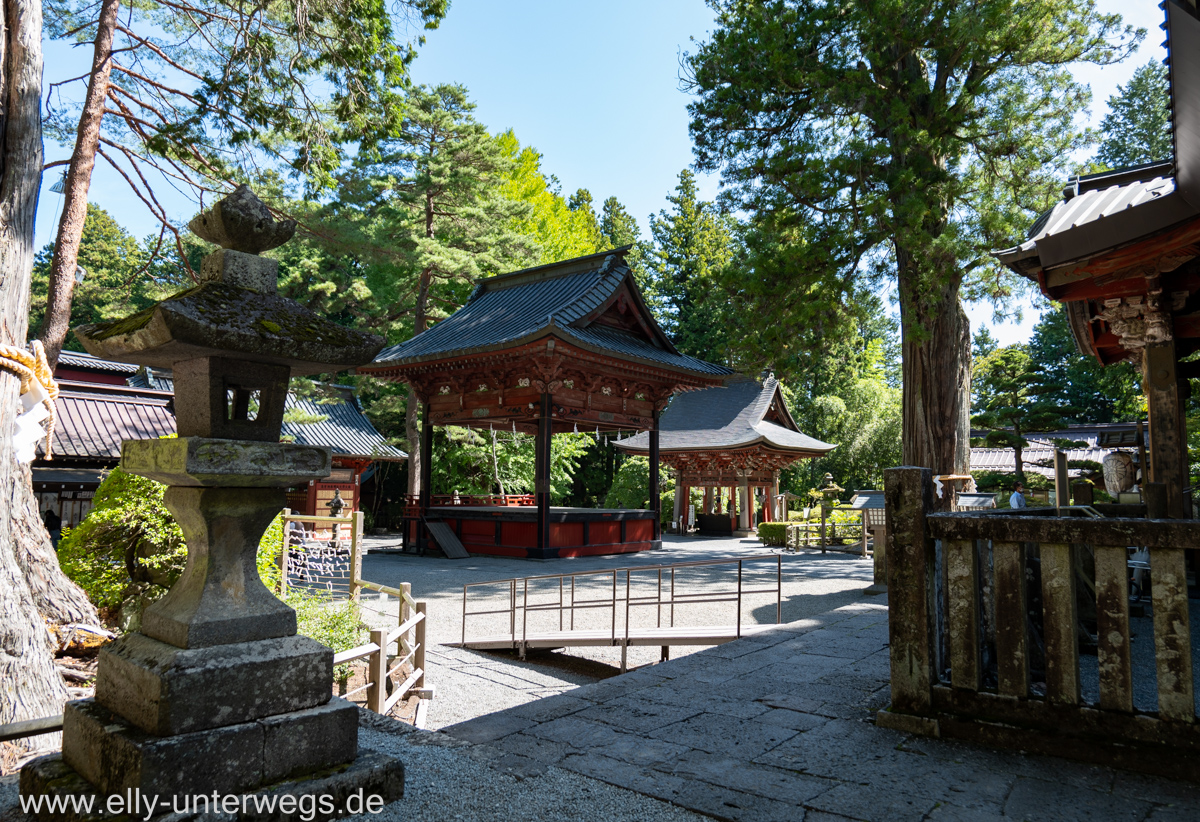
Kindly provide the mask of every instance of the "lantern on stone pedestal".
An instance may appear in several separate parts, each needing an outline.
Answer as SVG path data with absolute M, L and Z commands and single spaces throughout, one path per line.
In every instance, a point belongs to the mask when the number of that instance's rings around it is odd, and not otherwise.
M 33 761 L 21 773 L 22 794 L 119 794 L 135 790 L 158 797 L 249 793 L 271 785 L 274 792 L 344 794 L 362 788 L 389 801 L 403 793 L 403 765 L 379 754 L 357 757 L 357 708 L 332 695 L 333 650 L 296 633 L 296 613 L 263 585 L 256 569 L 256 552 L 263 532 L 285 504 L 285 489 L 330 474 L 330 449 L 279 442 L 289 377 L 344 369 L 367 362 L 383 347 L 383 339 L 339 326 L 276 293 L 277 261 L 257 255 L 287 241 L 296 229 L 292 221 L 278 221 L 245 185 L 191 222 L 194 233 L 223 247 L 204 258 L 199 284 L 128 318 L 75 329 L 88 352 L 104 358 L 173 370 L 178 438 L 124 441 L 121 464 L 125 470 L 166 484 L 165 502 L 185 533 L 189 558 L 182 576 L 163 598 L 145 610 L 140 632 L 125 635 L 100 653 L 95 698 L 66 704 L 62 754 Z

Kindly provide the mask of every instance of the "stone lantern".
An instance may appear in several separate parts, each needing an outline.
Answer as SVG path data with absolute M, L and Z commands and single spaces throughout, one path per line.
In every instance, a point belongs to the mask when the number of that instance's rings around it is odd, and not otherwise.
M 382 338 L 337 326 L 276 292 L 278 262 L 257 255 L 286 242 L 295 231 L 294 221 L 278 221 L 245 185 L 190 222 L 194 233 L 222 247 L 203 259 L 199 284 L 130 317 L 75 329 L 86 349 L 98 357 L 173 370 L 178 438 L 124 441 L 122 469 L 166 484 L 165 502 L 184 531 L 188 550 L 186 569 L 167 595 L 145 610 L 141 631 L 124 636 L 100 652 L 95 698 L 68 703 L 64 711 L 62 754 L 34 760 L 21 771 L 22 794 L 142 794 L 162 797 L 273 792 L 343 796 L 361 789 L 390 801 L 403 793 L 403 764 L 375 753 L 357 757 L 357 707 L 332 696 L 333 650 L 296 633 L 296 613 L 261 584 L 255 556 L 263 532 L 285 504 L 285 489 L 330 474 L 330 449 L 279 442 L 289 377 L 342 370 L 370 361 L 383 345 Z
M 827 537 L 827 519 L 829 509 L 836 506 L 837 496 L 845 490 L 837 485 L 834 481 L 831 473 L 826 473 L 823 479 L 823 486 L 816 490 L 821 494 L 821 517 L 820 528 L 822 553 L 824 553 L 828 544 Z

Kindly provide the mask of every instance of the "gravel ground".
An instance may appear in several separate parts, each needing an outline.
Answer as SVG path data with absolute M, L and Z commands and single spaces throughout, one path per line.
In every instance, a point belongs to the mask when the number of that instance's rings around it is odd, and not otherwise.
M 540 561 L 474 556 L 466 560 L 379 553 L 366 554 L 363 564 L 363 578 L 390 586 L 410 582 L 414 598 L 428 602 L 426 682 L 437 690 L 428 710 L 427 728 L 440 728 L 603 679 L 619 673 L 620 649 L 609 647 L 574 648 L 530 654 L 525 662 L 506 652 L 478 652 L 445 645 L 462 639 L 463 584 L 496 580 L 715 559 L 735 559 L 772 553 L 755 539 L 710 539 L 666 536 L 662 550 L 631 555 Z M 850 554 L 806 550 L 782 556 L 782 616 L 785 623 L 822 613 L 858 600 L 872 580 L 872 562 Z M 470 589 L 470 610 L 503 610 L 501 615 L 468 618 L 469 635 L 508 632 L 509 586 L 505 584 Z M 737 565 L 677 571 L 676 594 L 737 592 Z M 676 606 L 675 625 L 733 624 L 736 618 L 736 602 L 699 602 Z M 743 624 L 776 622 L 776 595 L 772 593 L 745 595 L 742 614 Z M 397 600 L 364 591 L 364 619 L 375 626 L 397 624 Z M 746 563 L 743 588 L 775 588 L 775 562 Z M 609 601 L 612 593 L 611 575 L 577 583 L 577 601 L 592 597 Z M 611 607 L 577 611 L 576 627 L 609 629 L 613 618 Z M 558 603 L 558 580 L 535 582 L 530 589 L 530 603 Z M 656 596 L 657 571 L 632 575 L 632 596 Z M 629 668 L 656 663 L 660 657 L 659 648 L 633 647 L 628 652 Z M 631 626 L 653 627 L 658 619 L 656 607 L 634 609 Z M 527 629 L 558 627 L 558 609 L 533 616 Z M 621 603 L 615 616 L 619 632 L 623 629 L 625 574 L 620 573 L 617 586 Z M 670 653 L 677 658 L 707 646 L 673 646 Z M 367 548 L 390 546 L 395 540 L 367 538 Z M 669 609 L 663 608 L 663 625 L 669 622 Z M 664 590 L 669 592 L 669 573 L 664 576 Z M 563 590 L 569 601 L 569 580 Z

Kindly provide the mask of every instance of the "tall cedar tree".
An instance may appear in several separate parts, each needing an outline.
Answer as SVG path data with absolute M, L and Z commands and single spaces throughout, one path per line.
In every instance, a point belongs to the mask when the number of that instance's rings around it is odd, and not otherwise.
M 396 136 L 360 158 L 354 173 L 347 178 L 343 201 L 357 209 L 363 232 L 374 247 L 392 249 L 390 258 L 366 271 L 366 284 L 381 303 L 399 305 L 411 310 L 411 333 L 414 337 L 466 301 L 475 280 L 531 264 L 536 250 L 530 239 L 512 228 L 529 214 L 529 205 L 505 196 L 502 190 L 513 164 L 501 146 L 471 114 L 474 108 L 462 86 L 443 85 L 432 88 L 418 87 L 411 91 Z M 409 446 L 409 494 L 421 493 L 419 400 L 410 390 L 404 422 Z
M 1063 429 L 1070 421 L 1069 415 L 1078 409 L 1061 406 L 1053 395 L 1062 387 L 1048 381 L 1024 343 L 996 349 L 975 364 L 974 382 L 976 414 L 971 418 L 973 424 L 988 431 L 984 439 L 989 447 L 1014 449 L 1016 478 L 1025 482 L 1023 451 L 1029 444 L 1025 434 Z
M 90 181 L 97 158 L 112 166 L 159 221 L 163 232 L 173 232 L 180 257 L 186 259 L 183 240 L 154 191 L 154 184 L 168 184 L 198 192 L 218 190 L 266 160 L 292 168 L 318 190 L 332 184 L 332 172 L 343 161 L 345 143 L 369 146 L 391 128 L 415 49 L 395 36 L 392 5 L 375 0 L 347 0 L 332 5 L 293 2 L 247 4 L 236 0 L 189 0 L 124 4 L 119 0 L 47 0 L 47 32 L 52 38 L 92 44 L 92 68 L 88 74 L 51 83 L 48 131 L 61 143 L 75 145 L 71 158 L 52 165 L 66 165 L 63 214 L 58 229 L 50 277 L 48 312 L 42 335 L 52 365 L 68 332 L 78 252 L 85 224 Z M 400 0 L 399 11 L 434 29 L 447 10 L 448 0 Z M 83 102 L 78 106 L 60 93 L 64 87 L 85 82 Z
M 732 220 L 718 211 L 713 204 L 699 200 L 694 172 L 686 169 L 681 172 L 675 192 L 666 198 L 670 206 L 649 219 L 654 248 L 645 262 L 649 269 L 648 297 L 665 331 L 682 353 L 710 361 L 723 362 L 731 319 L 726 316 L 724 301 L 711 299 L 717 272 L 729 263 L 732 253 Z
M 0 366 L 0 640 L 0 724 L 60 714 L 68 693 L 52 659 L 55 644 L 46 623 L 97 622 L 96 610 L 60 570 L 33 492 L 29 465 L 16 462 L 13 439 L 15 420 L 20 409 L 21 378 L 13 371 Z M 0 189 L 0 344 L 20 348 L 26 345 L 31 270 L 34 254 L 34 222 L 42 163 L 42 135 L 39 109 L 42 73 L 42 3 L 12 0 L 0 6 L 0 44 L 5 58 L 0 62 Z M 53 734 L 24 739 L 14 743 L 25 749 L 52 748 L 61 741 Z
M 1108 99 L 1108 112 L 1101 121 L 1100 130 L 1103 135 L 1095 159 L 1110 169 L 1171 159 L 1173 150 L 1170 122 L 1168 79 L 1166 67 L 1160 62 L 1152 61 L 1136 70 L 1126 85 L 1118 86 L 1118 92 Z
M 718 16 L 715 33 L 685 60 L 690 74 L 692 134 L 699 169 L 722 170 L 729 210 L 745 210 L 754 229 L 767 234 L 793 258 L 774 283 L 779 299 L 760 302 L 778 309 L 745 318 L 749 322 L 801 328 L 824 322 L 828 334 L 855 284 L 895 276 L 902 320 L 904 463 L 960 474 L 969 467 L 970 336 L 962 296 L 1004 298 L 1013 287 L 987 252 L 1010 243 L 1057 195 L 1066 160 L 1083 142 L 1072 120 L 1089 99 L 1066 67 L 1073 62 L 1111 63 L 1127 55 L 1143 33 L 1122 26 L 1119 15 L 1099 15 L 1092 0 L 982 0 L 968 5 L 953 1 L 873 0 L 855 3 L 813 3 L 802 0 L 710 0 Z M 765 279 L 750 267 L 746 277 Z

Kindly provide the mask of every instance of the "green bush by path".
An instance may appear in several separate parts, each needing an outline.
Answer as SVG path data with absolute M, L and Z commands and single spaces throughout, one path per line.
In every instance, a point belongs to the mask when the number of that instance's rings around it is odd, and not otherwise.
M 786 523 L 773 523 L 760 523 L 757 527 L 757 533 L 758 537 L 765 545 L 780 546 L 785 545 L 787 525 Z

